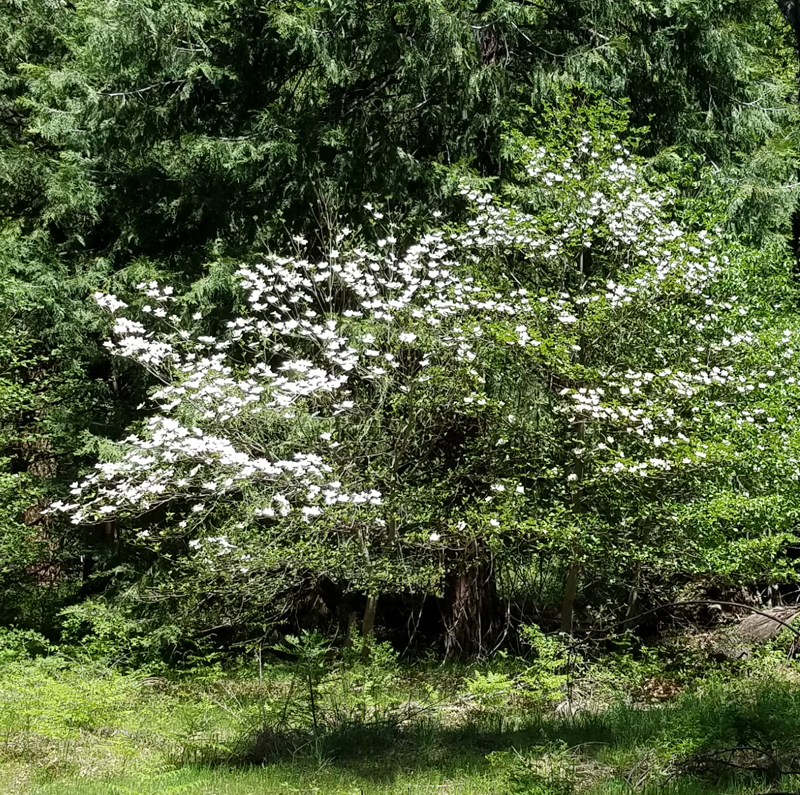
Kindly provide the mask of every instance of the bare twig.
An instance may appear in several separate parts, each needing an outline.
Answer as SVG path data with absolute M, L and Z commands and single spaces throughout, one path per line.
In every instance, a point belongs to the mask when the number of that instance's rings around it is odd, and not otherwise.
M 186 79 L 182 79 L 178 80 L 172 80 L 159 82 L 139 89 L 133 89 L 129 91 L 111 92 L 98 92 L 100 96 L 107 97 L 125 97 L 145 93 L 154 89 L 167 86 L 187 83 Z

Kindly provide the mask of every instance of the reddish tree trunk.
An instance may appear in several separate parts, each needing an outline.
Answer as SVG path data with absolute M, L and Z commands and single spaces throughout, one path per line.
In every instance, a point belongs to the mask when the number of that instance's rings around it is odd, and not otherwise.
M 492 558 L 486 553 L 479 557 L 477 543 L 472 550 L 475 554 L 471 561 L 451 574 L 446 583 L 445 598 L 446 606 L 445 651 L 448 658 L 482 656 L 490 651 L 500 629 L 500 614 Z

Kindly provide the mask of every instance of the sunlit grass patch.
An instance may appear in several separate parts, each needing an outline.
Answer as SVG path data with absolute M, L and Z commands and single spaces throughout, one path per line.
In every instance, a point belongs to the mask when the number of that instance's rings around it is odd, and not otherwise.
M 474 668 L 439 670 L 425 667 L 387 672 L 348 671 L 349 685 L 320 687 L 316 730 L 311 722 L 304 695 L 281 666 L 265 670 L 264 682 L 245 675 L 155 682 L 135 673 L 126 674 L 97 665 L 53 659 L 14 661 L 0 666 L 0 791 L 25 795 L 224 795 L 309 793 L 353 795 L 408 795 L 414 793 L 477 795 L 599 795 L 634 792 L 656 795 L 750 795 L 779 786 L 789 792 L 799 784 L 787 771 L 800 769 L 800 688 L 792 671 L 752 670 L 749 677 L 716 675 L 693 683 L 663 703 L 645 704 L 620 692 L 570 716 L 541 703 L 537 709 L 499 686 L 485 703 L 474 697 Z M 371 678 L 393 692 L 366 694 Z M 496 719 L 500 708 L 506 712 L 503 722 Z
M 274 768 L 256 768 L 241 770 L 188 768 L 147 780 L 139 778 L 128 778 L 102 782 L 60 782 L 38 785 L 31 791 L 37 795 L 163 795 L 177 793 L 196 795 L 258 795 L 275 793 L 283 795 L 386 795 L 493 795 L 497 790 L 491 776 L 441 772 L 424 775 L 413 774 L 391 782 L 374 782 L 344 771 L 311 768 L 306 771 L 279 766 Z

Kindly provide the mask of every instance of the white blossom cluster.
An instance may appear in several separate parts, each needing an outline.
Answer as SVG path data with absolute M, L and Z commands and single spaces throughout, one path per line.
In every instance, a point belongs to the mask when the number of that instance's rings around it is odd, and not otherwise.
M 570 427 L 590 430 L 571 453 L 575 461 L 596 462 L 595 475 L 617 477 L 657 475 L 704 461 L 711 450 L 696 431 L 707 407 L 725 404 L 733 425 L 775 422 L 769 414 L 731 402 L 731 394 L 744 398 L 775 383 L 776 371 L 758 374 L 739 366 L 740 352 L 760 343 L 737 296 L 725 295 L 718 281 L 729 263 L 710 234 L 689 235 L 665 217 L 670 195 L 649 190 L 639 170 L 618 143 L 613 157 L 586 186 L 584 163 L 601 162 L 587 136 L 573 157 L 556 162 L 544 149 L 525 149 L 523 171 L 549 198 L 551 210 L 537 212 L 505 205 L 490 193 L 464 187 L 463 194 L 473 207 L 473 216 L 461 231 L 434 230 L 400 252 L 391 234 L 372 247 L 331 248 L 321 260 L 275 256 L 237 271 L 250 311 L 231 320 L 224 340 L 195 334 L 167 309 L 174 300 L 172 287 L 150 282 L 138 285 L 148 302 L 140 310 L 154 319 L 152 325 L 118 314 L 129 306 L 114 296 L 95 294 L 96 302 L 115 314 L 111 352 L 147 366 L 163 383 L 152 396 L 157 412 L 141 435 L 132 435 L 121 445 L 119 461 L 101 464 L 71 490 L 74 502 L 53 504 L 81 524 L 122 512 L 143 512 L 169 501 L 180 502 L 190 514 L 203 515 L 253 481 L 263 486 L 251 510 L 255 520 L 314 520 L 336 505 L 379 507 L 383 496 L 367 482 L 358 489 L 346 489 L 327 454 L 298 450 L 288 457 L 257 449 L 241 430 L 243 420 L 295 417 L 299 412 L 319 420 L 370 409 L 358 403 L 359 387 L 368 384 L 409 394 L 430 380 L 433 367 L 463 376 L 451 396 L 466 411 L 479 411 L 494 403 L 485 391 L 485 352 L 502 345 L 562 385 L 551 402 Z M 643 320 L 673 335 L 680 362 L 642 370 L 620 362 L 588 366 L 612 330 L 633 328 Z M 511 275 L 505 287 L 486 287 L 474 263 L 495 262 L 512 254 L 534 275 L 527 288 Z M 582 272 L 579 258 L 590 252 L 601 267 Z M 792 331 L 786 331 L 775 347 L 794 353 Z M 581 478 L 569 467 L 560 473 L 568 484 Z M 664 313 L 683 312 L 686 323 L 673 323 Z M 337 443 L 325 432 L 317 437 L 333 451 Z M 229 552 L 218 537 L 206 541 Z M 657 340 L 647 348 L 658 356 Z
M 173 418 L 157 416 L 150 419 L 144 438 L 132 434 L 125 441 L 125 455 L 118 461 L 101 463 L 82 481 L 71 484 L 70 494 L 79 501 L 73 504 L 61 501 L 53 504 L 53 509 L 70 512 L 74 523 L 87 522 L 125 510 L 147 511 L 166 501 L 180 499 L 191 501 L 193 514 L 203 512 L 215 501 L 240 488 L 244 482 L 267 481 L 277 487 L 269 503 L 255 510 L 258 516 L 287 516 L 290 511 L 290 499 L 304 492 L 309 500 L 321 496 L 327 505 L 338 503 L 379 504 L 380 496 L 376 491 L 345 493 L 338 481 L 327 479 L 332 469 L 317 455 L 298 452 L 289 460 L 272 460 L 253 456 L 235 447 L 230 440 L 203 432 L 199 427 L 187 428 Z

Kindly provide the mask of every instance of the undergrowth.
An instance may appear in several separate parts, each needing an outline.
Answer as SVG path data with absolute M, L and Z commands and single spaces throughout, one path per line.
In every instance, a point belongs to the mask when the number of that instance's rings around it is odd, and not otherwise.
M 557 641 L 532 634 L 529 659 L 501 655 L 482 665 L 402 664 L 388 646 L 375 643 L 366 656 L 360 643 L 336 651 L 314 635 L 287 639 L 276 656 L 263 649 L 256 662 L 226 673 L 156 676 L 40 649 L 24 644 L 0 650 L 0 791 L 33 795 L 123 795 L 289 793 L 373 794 L 444 793 L 563 795 L 637 792 L 670 795 L 756 793 L 800 787 L 800 678 L 795 664 L 769 650 L 747 663 L 672 670 L 652 657 L 623 653 L 598 665 L 574 658 Z

